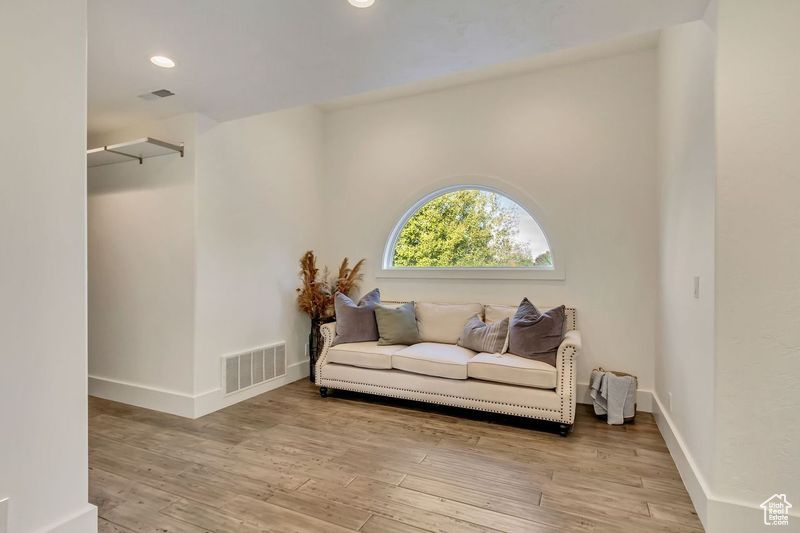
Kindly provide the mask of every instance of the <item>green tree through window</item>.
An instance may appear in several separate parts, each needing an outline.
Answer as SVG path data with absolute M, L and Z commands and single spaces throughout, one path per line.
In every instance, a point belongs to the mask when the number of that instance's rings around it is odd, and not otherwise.
M 398 267 L 546 267 L 552 265 L 551 254 L 542 230 L 527 212 L 508 198 L 493 192 L 475 189 L 465 189 L 443 194 L 432 199 L 416 211 L 406 222 L 396 240 L 392 265 Z

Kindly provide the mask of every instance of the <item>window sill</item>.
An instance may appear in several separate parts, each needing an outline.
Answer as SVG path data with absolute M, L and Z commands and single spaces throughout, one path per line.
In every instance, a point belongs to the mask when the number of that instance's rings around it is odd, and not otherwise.
M 511 268 L 449 268 L 437 267 L 435 268 L 382 268 L 376 273 L 376 278 L 421 279 L 459 279 L 482 280 L 512 280 L 516 279 L 533 280 L 565 280 L 564 269 Z

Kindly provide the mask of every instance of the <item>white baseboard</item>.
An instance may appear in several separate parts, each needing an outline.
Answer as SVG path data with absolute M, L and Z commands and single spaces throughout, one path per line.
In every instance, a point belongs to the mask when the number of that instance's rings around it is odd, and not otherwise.
M 653 414 L 660 432 L 665 441 L 699 517 L 704 526 L 707 530 L 709 525 L 708 513 L 710 488 L 696 464 L 681 435 L 675 426 L 670 415 L 657 395 L 652 394 L 654 409 Z
M 96 376 L 89 376 L 89 395 L 188 418 L 197 418 L 308 376 L 310 362 L 306 360 L 288 365 L 286 374 L 282 376 L 230 395 L 225 395 L 220 388 L 194 395 Z
M 653 395 L 652 391 L 639 389 L 637 392 L 637 411 L 649 412 L 653 412 Z M 586 404 L 592 404 L 592 400 L 589 394 L 589 383 L 577 383 L 577 403 Z
M 190 394 L 147 386 L 142 384 L 121 381 L 103 377 L 90 375 L 88 379 L 88 395 L 154 410 L 189 418 L 194 418 L 194 397 Z
M 757 502 L 737 501 L 719 496 L 712 491 L 702 473 L 699 469 L 669 413 L 657 394 L 653 394 L 654 417 L 684 483 L 698 515 L 706 531 L 710 533 L 751 533 L 765 527 L 763 523 L 763 511 Z M 790 512 L 790 525 L 797 527 L 800 517 Z M 800 529 L 791 529 L 791 531 L 800 531 Z M 798 522 L 791 523 L 795 518 Z
M 743 502 L 734 502 L 716 498 L 708 500 L 707 521 L 703 523 L 708 533 L 751 533 L 756 531 L 769 530 L 770 528 L 763 523 L 764 518 L 763 509 L 759 508 L 757 504 L 750 504 Z M 789 512 L 789 528 L 778 526 L 774 530 L 781 531 L 799 531 L 800 516 Z
M 41 533 L 96 533 L 98 529 L 98 521 L 97 506 L 87 503 L 84 508 L 59 523 L 46 528 Z

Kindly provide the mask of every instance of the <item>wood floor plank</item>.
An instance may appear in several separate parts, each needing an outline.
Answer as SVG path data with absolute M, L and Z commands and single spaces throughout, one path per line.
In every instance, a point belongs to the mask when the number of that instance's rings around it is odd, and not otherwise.
M 363 533 L 423 533 L 425 530 L 411 526 L 378 515 L 374 515 L 359 529 Z
M 466 487 L 480 486 L 488 494 L 522 500 L 529 500 L 532 494 L 538 494 L 542 491 L 536 481 L 544 481 L 538 476 L 534 479 L 524 479 L 524 476 L 517 476 L 513 482 L 505 483 L 475 475 L 467 469 L 456 469 L 440 464 L 430 464 L 424 463 L 405 469 L 409 475 L 431 479 Z M 546 474 L 544 479 L 549 479 L 550 474 Z
M 499 497 L 495 495 L 488 494 L 477 488 L 471 489 L 414 476 L 409 476 L 399 485 L 402 487 L 491 510 L 529 520 L 554 527 L 564 531 L 592 531 L 595 525 L 591 520 L 544 508 L 539 505 L 541 494 L 532 494 L 533 500 L 523 501 Z
M 196 526 L 161 514 L 159 511 L 181 499 L 177 496 L 143 484 L 133 484 L 126 494 L 126 501 L 104 513 L 103 517 L 112 522 L 138 532 L 184 533 L 196 533 L 204 531 L 203 527 Z
M 161 510 L 160 514 L 194 525 L 215 533 L 258 533 L 266 531 L 266 527 L 226 513 L 218 509 L 185 499 L 181 499 Z
M 540 422 L 336 391 L 332 398 L 320 398 L 315 387 L 302 380 L 195 420 L 191 420 L 94 398 L 89 400 L 90 500 L 97 505 L 101 533 L 316 532 L 417 533 L 421 531 L 483 533 L 500 531 L 605 533 L 616 532 L 695 533 L 703 529 L 651 414 L 637 413 L 637 423 L 614 427 L 595 417 L 587 406 L 578 406 L 574 431 L 565 440 Z
M 669 479 L 656 479 L 644 476 L 641 478 L 642 482 L 642 486 L 650 490 L 657 491 L 663 493 L 668 493 L 674 496 L 681 497 L 685 500 L 689 497 L 685 487 L 681 480 Z
M 132 503 L 126 503 L 114 508 L 104 517 L 116 524 L 125 524 L 124 528 L 141 533 L 208 533 L 208 529 L 196 526 L 173 518 Z
M 253 499 L 245 496 L 239 496 L 224 505 L 223 509 L 230 514 L 250 520 L 268 527 L 270 531 L 285 533 L 301 533 L 318 532 L 343 533 L 354 530 L 344 528 L 327 521 L 282 507 L 265 501 Z
M 543 524 L 539 523 L 468 504 L 400 487 L 384 484 L 366 479 L 358 478 L 346 488 L 346 493 L 359 497 L 364 494 L 369 494 L 380 499 L 404 504 L 428 511 L 446 515 L 456 519 L 486 527 L 493 528 L 508 532 L 541 531 L 557 531 Z
M 701 528 L 702 526 L 694 509 L 690 509 L 686 506 L 678 506 L 661 503 L 648 503 L 651 514 L 656 520 L 668 521 L 677 523 L 696 528 Z
M 641 486 L 633 486 L 626 483 L 621 483 L 603 478 L 568 472 L 556 471 L 553 477 L 552 483 L 545 486 L 543 490 L 547 491 L 549 486 L 558 486 L 584 492 L 599 492 L 605 494 L 612 495 L 620 500 L 653 501 L 683 505 L 692 505 L 686 491 L 676 492 L 665 491 L 657 487 L 645 486 L 643 482 Z
M 316 498 L 300 492 L 288 492 L 280 491 L 266 499 L 269 503 L 302 513 L 346 528 L 357 530 L 372 516 L 371 512 L 328 500 Z
M 133 530 L 124 527 L 113 523 L 103 518 L 98 518 L 98 533 L 131 533 Z
M 371 493 L 364 493 L 356 497 L 351 493 L 345 493 L 338 487 L 334 487 L 321 481 L 311 480 L 299 489 L 322 500 L 329 500 L 349 504 L 404 524 L 428 531 L 437 531 L 473 533 L 480 533 L 495 532 L 499 529 L 482 526 L 451 517 L 445 514 L 427 511 L 408 504 L 387 499 Z
M 623 532 L 630 533 L 646 532 L 651 533 L 697 533 L 695 529 L 675 522 L 656 520 L 649 516 L 644 516 L 637 512 L 627 512 L 623 509 L 613 508 L 608 508 L 593 501 L 590 494 L 581 496 L 572 494 L 570 498 L 551 497 L 547 494 L 543 494 L 541 505 L 546 508 L 577 516 L 589 516 L 596 523 L 592 531 L 615 533 Z
M 126 494 L 132 486 L 134 482 L 124 477 L 100 469 L 96 467 L 89 467 L 89 502 L 98 507 L 98 514 L 102 516 L 116 506 L 125 502 L 128 496 Z

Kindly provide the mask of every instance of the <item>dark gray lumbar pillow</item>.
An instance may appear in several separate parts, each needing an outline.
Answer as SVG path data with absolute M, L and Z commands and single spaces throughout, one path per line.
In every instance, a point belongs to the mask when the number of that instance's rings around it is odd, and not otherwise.
M 378 326 L 379 336 L 378 345 L 393 345 L 397 344 L 406 345 L 412 345 L 420 342 L 419 333 L 416 318 L 414 302 L 410 302 L 395 308 L 379 305 L 375 309 L 375 313 Z
M 509 324 L 509 318 L 505 318 L 499 321 L 489 324 L 484 323 L 478 315 L 474 315 L 465 325 L 461 336 L 458 341 L 458 345 L 471 350 L 479 352 L 494 353 L 501 353 L 504 346 L 508 332 Z
M 362 297 L 357 305 L 348 297 L 340 292 L 336 294 L 334 303 L 336 318 L 336 335 L 331 345 L 347 343 L 373 341 L 378 340 L 379 336 L 374 308 L 380 303 L 380 291 L 376 288 Z
M 510 322 L 508 351 L 515 355 L 544 362 L 555 367 L 558 348 L 563 339 L 563 331 L 565 319 L 565 309 L 563 305 L 542 313 L 525 297 Z

